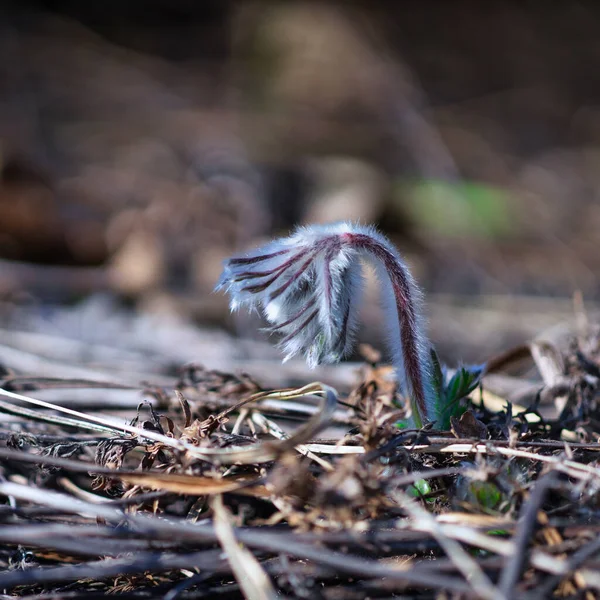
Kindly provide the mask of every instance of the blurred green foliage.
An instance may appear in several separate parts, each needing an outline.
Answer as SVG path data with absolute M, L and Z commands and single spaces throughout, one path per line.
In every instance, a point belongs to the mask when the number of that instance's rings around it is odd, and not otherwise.
M 494 238 L 507 236 L 514 231 L 514 221 L 511 217 L 509 197 L 506 191 L 499 188 L 471 181 L 454 182 L 430 179 L 399 183 L 399 194 L 410 217 L 416 225 L 434 233 L 449 237 L 477 237 Z
M 408 487 L 407 491 L 409 495 L 417 498 L 422 497 L 426 497 L 433 491 L 428 481 L 424 479 L 420 479 L 415 481 L 412 485 Z M 428 501 L 434 501 L 432 498 Z

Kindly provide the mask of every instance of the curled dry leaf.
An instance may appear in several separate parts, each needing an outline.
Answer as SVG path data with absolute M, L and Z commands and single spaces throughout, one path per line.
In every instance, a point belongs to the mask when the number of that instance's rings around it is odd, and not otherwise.
M 476 418 L 472 410 L 468 410 L 459 417 L 461 418 L 451 417 L 451 429 L 456 438 L 463 439 L 461 438 L 483 439 L 487 439 L 487 428 L 485 424 Z
M 189 401 L 188 401 L 180 390 L 175 390 L 176 397 L 178 399 L 184 415 L 184 427 L 186 428 L 190 426 L 192 421 L 192 415 Z

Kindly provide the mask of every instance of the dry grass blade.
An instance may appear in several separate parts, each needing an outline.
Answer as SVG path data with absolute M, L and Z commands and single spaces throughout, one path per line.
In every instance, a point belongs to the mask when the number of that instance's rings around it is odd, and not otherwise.
M 280 440 L 289 439 L 289 436 L 275 423 L 260 413 L 254 413 L 252 416 L 252 420 L 258 425 L 262 427 L 272 435 Z M 295 449 L 300 453 L 315 461 L 326 471 L 333 471 L 334 469 L 333 465 L 316 455 L 305 445 L 298 445 Z
M 169 439 L 164 436 L 143 430 L 126 424 L 118 425 L 108 419 L 84 413 L 52 403 L 21 394 L 16 393 L 0 388 L 0 395 L 16 400 L 69 415 L 76 418 L 76 420 L 70 420 L 67 424 L 70 426 L 78 427 L 83 429 L 101 431 L 121 435 L 132 433 L 146 437 L 155 441 L 162 441 L 163 438 Z
M 414 520 L 420 524 L 421 529 L 429 532 L 439 543 L 458 570 L 472 586 L 478 597 L 489 600 L 507 600 L 505 596 L 495 587 L 474 559 L 456 542 L 445 535 L 442 529 L 433 516 L 400 490 L 395 490 L 394 497 L 398 503 Z
M 88 518 L 98 518 L 105 519 L 112 522 L 121 520 L 126 515 L 119 509 L 111 506 L 94 504 L 80 500 L 68 495 L 10 482 L 0 481 L 0 495 L 7 496 L 48 507 L 54 508 L 60 511 L 65 511 Z
M 556 385 L 564 376 L 565 366 L 560 352 L 552 343 L 541 340 L 536 340 L 530 343 L 531 354 L 541 375 L 545 385 L 550 387 Z
M 6 402 L 0 401 L 0 412 L 26 418 L 30 420 L 69 427 L 73 427 L 87 430 L 105 433 L 113 433 L 114 429 L 97 423 L 90 423 L 76 419 L 72 419 L 57 415 L 41 413 L 41 412 L 14 405 Z M 14 394 L 5 390 L 0 389 L 0 394 L 6 395 L 11 394 L 12 398 L 22 400 L 25 396 L 19 398 L 20 394 Z
M 216 535 L 226 555 L 233 572 L 247 600 L 276 600 L 278 596 L 269 578 L 255 557 L 236 540 L 229 514 L 223 504 L 222 496 L 218 495 L 211 502 L 214 513 L 214 525 Z
M 94 463 L 88 463 L 50 456 L 46 456 L 16 451 L 0 448 L 0 458 L 13 461 L 34 463 L 35 464 L 55 467 L 74 472 L 99 474 L 130 483 L 157 490 L 161 490 L 190 495 L 209 495 L 233 492 L 257 497 L 266 498 L 270 496 L 270 492 L 260 483 L 261 478 L 253 476 L 236 475 L 220 479 L 207 476 L 199 476 L 147 471 L 123 471 L 100 466 Z M 105 499 L 104 504 L 110 504 L 111 500 Z
M 249 403 L 274 398 L 282 400 L 295 399 L 308 395 L 322 395 L 321 409 L 284 441 L 260 443 L 249 448 L 201 448 L 182 440 L 166 436 L 156 432 L 126 424 L 117 425 L 105 418 L 87 414 L 44 401 L 8 391 L 0 388 L 0 394 L 10 398 L 70 415 L 80 420 L 77 425 L 85 429 L 91 429 L 98 425 L 104 427 L 103 431 L 108 430 L 120 435 L 134 434 L 140 438 L 162 443 L 166 446 L 187 452 L 190 456 L 221 464 L 240 464 L 263 463 L 272 460 L 281 454 L 308 441 L 329 423 L 337 404 L 337 393 L 330 387 L 320 383 L 313 383 L 298 389 L 263 392 L 254 395 L 235 406 L 238 408 Z M 233 409 L 227 409 L 226 413 Z
M 534 530 L 537 520 L 537 513 L 541 506 L 549 490 L 556 482 L 556 473 L 550 472 L 541 478 L 537 483 L 529 499 L 524 505 L 522 509 L 518 530 L 514 540 L 515 550 L 511 558 L 507 563 L 502 573 L 499 585 L 505 597 L 508 598 L 514 597 L 515 592 L 514 588 L 521 573 L 526 568 L 526 549 Z
M 147 473 L 143 472 L 137 473 L 124 473 L 116 471 L 114 477 L 126 482 L 157 490 L 163 490 L 185 495 L 210 495 L 234 492 L 255 497 L 268 498 L 271 494 L 264 485 L 259 484 L 260 479 L 256 477 L 242 476 L 233 476 L 221 479 L 207 477 L 161 473 Z
M 303 446 L 307 451 L 318 454 L 340 455 L 355 454 L 364 454 L 366 449 L 362 446 L 353 446 L 347 445 L 310 443 Z
M 412 450 L 416 452 L 439 453 L 462 454 L 500 455 L 510 457 L 529 459 L 553 465 L 555 469 L 568 474 L 578 479 L 583 479 L 587 480 L 600 478 L 600 468 L 581 463 L 574 461 L 553 456 L 549 456 L 523 450 L 495 445 L 491 443 L 487 444 L 482 444 L 475 442 L 470 443 L 460 443 L 416 445 L 412 446 Z

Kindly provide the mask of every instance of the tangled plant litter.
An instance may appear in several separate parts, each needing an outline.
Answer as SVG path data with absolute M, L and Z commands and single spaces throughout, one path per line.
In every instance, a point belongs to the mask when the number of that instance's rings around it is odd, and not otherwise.
M 0 590 L 38 600 L 67 592 L 73 600 L 89 599 L 91 593 L 192 600 L 199 597 L 276 597 L 333 599 L 361 597 L 468 598 L 593 598 L 600 587 L 594 517 L 600 483 L 599 436 L 600 333 L 592 330 L 566 348 L 548 343 L 531 343 L 489 361 L 488 372 L 524 359 L 545 373 L 538 398 L 521 396 L 523 407 L 509 404 L 505 395 L 495 407 L 490 402 L 490 376 L 475 394 L 470 409 L 457 418 L 461 398 L 477 386 L 482 369 L 460 369 L 450 378 L 430 353 L 431 380 L 450 416 L 451 431 L 397 429 L 402 412 L 394 405 L 396 384 L 374 350 L 362 351 L 367 361 L 347 396 L 314 382 L 297 389 L 265 390 L 252 375 L 235 375 L 189 365 L 160 386 L 121 387 L 94 380 L 68 379 L 58 370 L 50 377 L 5 371 L 0 392 L 0 411 L 9 414 L 0 421 Z M 63 406 L 71 391 L 90 392 L 95 404 Z M 314 354 L 324 361 L 332 353 L 324 337 Z M 128 371 L 116 352 L 110 369 L 115 375 Z M 106 388 L 123 395 L 118 406 L 106 404 Z M 172 363 L 165 354 L 161 373 L 171 373 Z M 297 351 L 303 353 L 311 338 L 303 339 Z M 152 402 L 138 405 L 139 393 Z M 50 392 L 44 401 L 35 396 Z M 283 377 L 285 368 L 273 369 Z
M 225 289 L 231 297 L 231 309 L 259 307 L 270 324 L 268 331 L 283 336 L 279 344 L 288 359 L 300 353 L 304 354 L 309 366 L 337 362 L 352 349 L 363 285 L 361 261 L 366 260 L 374 266 L 382 288 L 382 301 L 385 311 L 385 325 L 400 391 L 411 403 L 411 420 L 407 423 L 420 427 L 428 423 L 436 423 L 438 428 L 447 429 L 452 417 L 461 415 L 460 400 L 468 395 L 478 383 L 483 368 L 463 368 L 448 382 L 427 336 L 421 309 L 422 295 L 406 264 L 392 244 L 373 228 L 343 222 L 329 225 L 316 225 L 298 228 L 291 236 L 273 241 L 245 256 L 227 259 L 217 289 Z

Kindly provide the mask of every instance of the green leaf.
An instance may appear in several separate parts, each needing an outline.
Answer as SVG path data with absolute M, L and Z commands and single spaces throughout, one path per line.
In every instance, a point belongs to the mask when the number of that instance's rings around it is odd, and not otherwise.
M 433 385 L 439 401 L 440 400 L 443 401 L 444 393 L 445 395 L 444 382 L 444 373 L 437 353 L 433 347 L 430 350 L 432 370 L 432 375 Z
M 446 388 L 446 399 L 448 404 L 452 404 L 456 401 L 468 396 L 480 383 L 484 369 L 484 365 L 477 365 L 466 367 L 460 367 L 451 379 Z
M 472 482 L 469 487 L 472 494 L 477 503 L 482 509 L 493 510 L 499 506 L 503 499 L 502 493 L 495 484 L 488 482 Z
M 412 485 L 407 488 L 408 495 L 419 498 L 422 497 L 426 497 L 433 491 L 428 481 L 424 479 L 416 480 Z M 432 498 L 430 499 L 426 499 L 427 502 L 433 502 L 436 500 Z
M 445 387 L 437 413 L 437 427 L 443 430 L 449 429 L 452 417 L 460 417 L 468 408 L 468 403 L 462 402 L 480 383 L 484 370 L 484 365 L 473 365 L 475 366 L 460 367 L 455 373 Z

